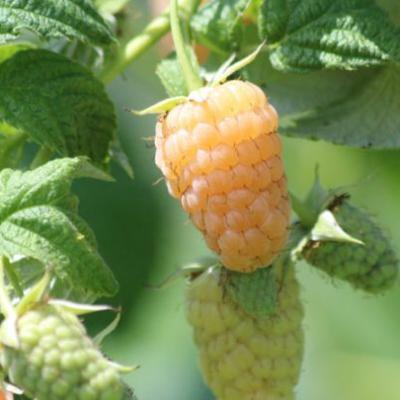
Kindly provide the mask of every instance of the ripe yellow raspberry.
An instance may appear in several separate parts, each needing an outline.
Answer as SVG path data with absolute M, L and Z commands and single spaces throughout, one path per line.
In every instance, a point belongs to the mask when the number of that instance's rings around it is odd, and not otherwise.
M 174 108 L 159 120 L 156 130 L 156 163 L 164 175 L 171 195 L 178 198 L 196 226 L 203 234 L 209 247 L 220 255 L 222 263 L 228 268 L 247 273 L 261 267 L 270 265 L 286 244 L 288 230 L 290 209 L 283 163 L 281 157 L 281 142 L 277 134 L 278 116 L 261 89 L 252 83 L 239 81 L 229 81 L 217 87 L 201 89 L 190 96 L 188 101 Z
M 278 298 L 278 305 L 275 313 L 268 317 L 252 317 L 225 295 L 218 270 L 210 269 L 190 282 L 186 290 L 187 312 L 188 319 L 193 328 L 195 340 L 200 354 L 200 364 L 205 380 L 219 400 L 294 400 L 294 389 L 299 377 L 303 352 L 303 335 L 302 326 L 303 311 L 299 296 L 299 288 L 292 269 L 288 271 Z

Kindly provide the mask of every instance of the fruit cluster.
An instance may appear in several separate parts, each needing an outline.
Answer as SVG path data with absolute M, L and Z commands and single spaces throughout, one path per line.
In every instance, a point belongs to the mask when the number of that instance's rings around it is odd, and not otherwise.
M 303 310 L 299 295 L 299 286 L 291 267 L 286 273 L 275 311 L 268 317 L 254 317 L 248 314 L 238 305 L 225 296 L 218 269 L 208 269 L 189 283 L 186 290 L 187 317 L 194 330 L 194 336 L 200 355 L 200 364 L 207 383 L 220 400 L 287 400 L 294 399 L 293 390 L 299 378 L 303 351 L 303 333 L 302 328 Z
M 281 142 L 277 134 L 278 116 L 261 89 L 252 83 L 233 80 L 213 88 L 204 88 L 191 94 L 188 101 L 174 108 L 158 122 L 156 132 L 156 163 L 165 176 L 170 194 L 179 199 L 195 225 L 203 234 L 208 246 L 219 255 L 224 266 L 231 269 L 246 272 L 270 265 L 285 246 L 288 234 L 290 207 L 281 153 Z

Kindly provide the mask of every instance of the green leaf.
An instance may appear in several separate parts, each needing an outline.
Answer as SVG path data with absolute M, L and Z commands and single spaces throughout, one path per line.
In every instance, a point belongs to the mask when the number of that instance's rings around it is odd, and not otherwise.
M 184 96 L 188 95 L 188 91 L 185 79 L 183 73 L 182 69 L 177 59 L 175 53 L 159 63 L 156 70 L 156 73 L 160 79 L 169 97 L 173 97 Z
M 362 148 L 385 149 L 391 149 L 400 148 L 400 115 L 398 111 L 400 99 L 400 69 L 394 66 L 377 69 L 369 69 L 349 72 L 343 71 L 318 71 L 304 74 L 290 73 L 282 73 L 272 69 L 265 55 L 259 57 L 253 64 L 248 67 L 244 74 L 246 78 L 263 86 L 271 102 L 278 110 L 280 117 L 280 132 L 289 136 L 318 140 L 324 140 L 332 143 Z
M 243 25 L 241 19 L 246 9 L 249 4 L 249 0 L 211 0 L 198 10 L 191 20 L 191 27 L 197 41 L 216 52 L 221 53 L 226 53 L 234 51 L 238 49 L 243 31 Z
M 259 29 L 261 37 L 269 42 L 271 63 L 276 69 L 286 71 L 307 71 L 327 68 L 351 70 L 362 67 L 384 65 L 393 61 L 398 62 L 400 58 L 400 29 L 394 26 L 384 11 L 377 7 L 373 0 L 297 0 L 293 1 L 265 0 L 261 9 L 259 21 Z
M 314 139 L 321 139 L 337 144 L 363 148 L 386 149 L 400 148 L 400 115 L 399 111 L 400 97 L 400 67 L 387 67 L 373 75 L 370 79 L 359 86 L 354 87 L 353 92 L 326 105 L 313 107 L 297 115 L 289 115 L 282 118 L 282 125 L 283 131 L 291 135 Z
M 0 63 L 4 62 L 4 61 L 13 56 L 18 52 L 20 51 L 29 49 L 33 47 L 33 45 L 28 43 L 13 43 L 11 44 L 6 44 L 0 45 Z
M 94 2 L 98 10 L 103 14 L 110 14 L 114 15 L 121 11 L 129 2 L 131 0 L 95 0 Z
M 48 267 L 52 267 L 59 280 L 76 293 L 80 292 L 80 297 L 112 295 L 116 292 L 117 286 L 112 274 L 99 254 L 93 233 L 84 221 L 72 211 L 61 208 L 66 204 L 65 200 L 70 198 L 70 189 L 73 179 L 85 176 L 98 177 L 96 173 L 88 173 L 87 162 L 81 159 L 59 159 L 48 163 L 41 167 L 24 173 L 7 169 L 0 172 L 0 252 L 13 260 L 16 256 L 20 256 L 37 259 Z
M 6 168 L 17 168 L 23 156 L 23 152 L 26 141 L 26 136 L 22 134 L 17 133 L 13 135 L 5 135 L 1 133 L 1 125 L 0 127 L 0 170 Z
M 105 92 L 103 84 L 94 77 L 90 71 L 60 55 L 44 50 L 28 50 L 19 52 L 0 65 L 0 86 L 2 90 L 2 95 L 0 99 L 0 123 L 4 122 L 31 136 L 33 140 L 64 156 L 86 155 L 99 164 L 107 161 L 109 147 L 115 133 L 116 123 L 113 105 Z
M 84 42 L 89 42 L 96 45 L 104 45 L 112 43 L 114 39 L 111 31 L 105 22 L 93 6 L 91 0 L 0 0 L 0 34 L 17 34 L 22 30 L 30 30 L 46 38 L 65 36 L 71 38 L 76 38 Z

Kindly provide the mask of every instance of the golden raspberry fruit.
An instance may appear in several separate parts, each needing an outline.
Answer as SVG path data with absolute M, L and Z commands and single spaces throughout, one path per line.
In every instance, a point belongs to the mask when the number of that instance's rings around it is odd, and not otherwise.
M 219 400 L 294 400 L 294 390 L 299 377 L 303 352 L 303 334 L 302 327 L 303 311 L 299 295 L 299 287 L 292 268 L 288 271 L 279 294 L 277 309 L 271 316 L 263 318 L 251 316 L 225 295 L 218 269 L 209 269 L 191 282 L 186 289 L 187 317 L 194 330 L 194 336 L 200 355 L 200 364 L 205 380 Z
M 286 244 L 290 213 L 290 207 L 281 153 L 281 142 L 277 134 L 278 116 L 261 89 L 252 83 L 239 81 L 229 81 L 215 88 L 204 88 L 191 94 L 187 102 L 177 106 L 159 120 L 156 130 L 156 164 L 164 174 L 170 194 L 179 199 L 195 225 L 202 232 L 209 247 L 220 255 L 222 263 L 229 269 L 245 272 L 250 272 L 261 267 L 270 265 Z

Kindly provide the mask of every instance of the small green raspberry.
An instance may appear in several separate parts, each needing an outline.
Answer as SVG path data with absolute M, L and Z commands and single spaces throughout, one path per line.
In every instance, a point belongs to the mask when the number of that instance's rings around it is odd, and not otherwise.
M 325 272 L 332 277 L 347 281 L 355 287 L 373 293 L 381 292 L 393 286 L 397 278 L 398 272 L 398 260 L 391 246 L 390 242 L 380 227 L 363 211 L 354 206 L 347 200 L 343 200 L 331 210 L 342 229 L 350 235 L 362 241 L 365 245 L 329 241 L 311 242 L 306 246 L 303 252 L 304 258 L 312 265 Z
M 122 400 L 125 388 L 120 376 L 117 366 L 108 361 L 88 336 L 83 325 L 75 315 L 59 306 L 39 303 L 19 317 L 17 321 L 17 330 L 19 345 L 17 349 L 5 345 L 0 357 L 0 361 L 3 367 L 7 372 L 12 383 L 23 389 L 28 396 L 40 400 Z
M 294 388 L 298 382 L 303 354 L 303 333 L 302 328 L 303 310 L 299 295 L 299 286 L 292 268 L 288 271 L 278 296 L 276 311 L 268 317 L 256 318 L 246 313 L 243 309 L 224 294 L 220 270 L 212 267 L 191 281 L 186 290 L 187 319 L 194 329 L 194 337 L 199 351 L 201 368 L 206 381 L 219 400 L 294 400 Z

